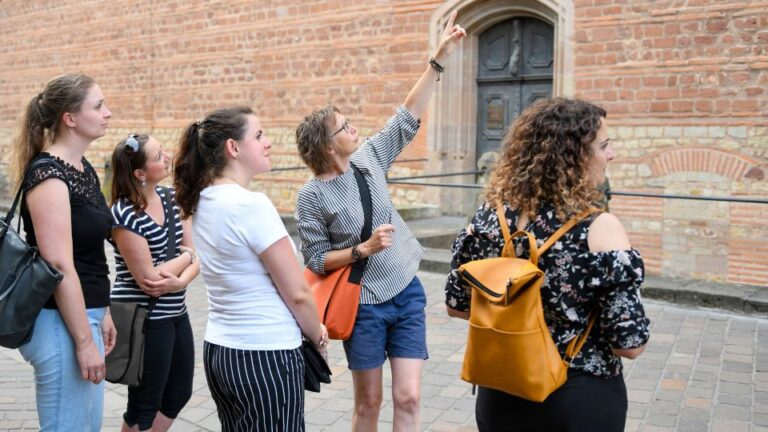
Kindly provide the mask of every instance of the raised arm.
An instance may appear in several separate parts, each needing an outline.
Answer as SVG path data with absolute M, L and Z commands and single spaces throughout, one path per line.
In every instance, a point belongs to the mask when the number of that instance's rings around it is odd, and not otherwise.
M 421 119 L 427 108 L 431 97 L 436 87 L 439 76 L 437 68 L 431 64 L 427 64 L 424 72 L 408 94 L 405 100 L 404 105 L 414 118 Z M 452 52 L 466 36 L 466 32 L 461 26 L 454 24 L 457 14 L 455 10 L 450 16 L 443 32 L 439 43 L 435 51 L 432 55 L 432 59 L 437 63 L 437 66 L 442 67 Z

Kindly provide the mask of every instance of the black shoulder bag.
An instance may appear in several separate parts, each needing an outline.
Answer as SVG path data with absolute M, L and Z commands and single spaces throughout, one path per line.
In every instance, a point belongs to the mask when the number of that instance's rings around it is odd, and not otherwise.
M 149 323 L 149 317 L 157 301 L 156 297 L 150 297 L 148 306 L 143 306 L 138 303 L 130 302 L 115 302 L 111 304 L 110 309 L 117 334 L 115 347 L 106 358 L 106 381 L 133 386 L 139 385 L 142 379 L 146 328 Z M 176 223 L 169 188 L 164 188 L 164 198 L 163 203 L 165 215 L 165 222 L 168 227 L 168 235 L 165 256 L 165 260 L 169 261 L 175 257 L 176 243 Z
M 17 348 L 31 340 L 36 319 L 44 305 L 63 278 L 63 274 L 46 262 L 40 254 L 37 247 L 29 246 L 19 235 L 20 221 L 14 231 L 12 227 L 12 219 L 23 194 L 23 181 L 4 220 L 0 218 L 0 318 L 0 346 L 8 348 Z M 36 168 L 46 163 L 59 164 L 51 159 L 37 159 L 25 173 L 24 179 Z

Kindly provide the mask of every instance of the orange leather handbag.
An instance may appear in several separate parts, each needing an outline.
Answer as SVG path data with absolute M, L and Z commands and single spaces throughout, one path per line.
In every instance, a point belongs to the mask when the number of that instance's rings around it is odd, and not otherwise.
M 321 275 L 316 274 L 306 267 L 304 271 L 304 277 L 314 295 L 319 318 L 327 328 L 330 339 L 345 340 L 351 336 L 355 323 L 360 297 L 362 278 L 367 262 L 367 258 Z M 358 184 L 364 216 L 364 221 L 360 238 L 362 243 L 370 238 L 372 231 L 372 207 L 369 189 L 364 176 L 355 165 L 351 164 Z
M 304 269 L 304 276 L 314 295 L 319 318 L 327 328 L 330 339 L 345 340 L 351 336 L 354 326 L 359 303 L 361 286 L 360 282 L 362 271 L 354 272 L 353 265 L 348 265 L 324 275 L 318 275 L 308 269 Z M 353 278 L 353 272 L 357 277 Z
M 499 390 L 532 401 L 541 402 L 566 382 L 570 360 L 579 353 L 595 320 L 595 313 L 590 317 L 588 326 L 581 336 L 573 338 L 566 351 L 566 359 L 561 357 L 545 322 L 540 290 L 545 278 L 544 272 L 538 267 L 538 258 L 580 220 L 596 210 L 589 210 L 571 219 L 552 235 L 541 247 L 537 247 L 536 240 L 530 232 L 518 231 L 510 235 L 501 202 L 497 204 L 497 214 L 504 238 L 505 244 L 500 257 L 471 261 L 459 267 L 459 275 L 472 289 L 470 310 L 468 340 L 461 375 L 462 380 L 484 387 Z M 527 236 L 530 250 L 530 259 L 515 257 L 513 239 L 521 236 Z

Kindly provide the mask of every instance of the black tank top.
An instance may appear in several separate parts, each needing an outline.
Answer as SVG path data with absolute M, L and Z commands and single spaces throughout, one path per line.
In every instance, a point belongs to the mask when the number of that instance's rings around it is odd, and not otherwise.
M 100 183 L 96 172 L 86 159 L 82 159 L 84 170 L 80 171 L 56 156 L 43 152 L 35 158 L 49 161 L 38 166 L 24 178 L 23 187 L 25 193 L 43 181 L 52 178 L 59 178 L 68 185 L 71 212 L 72 241 L 74 266 L 82 288 L 86 308 L 108 307 L 110 289 L 109 272 L 105 251 L 105 241 L 110 235 L 112 222 L 110 213 L 100 189 Z M 20 209 L 28 244 L 32 246 L 38 245 L 28 208 L 25 201 Z M 50 296 L 44 307 L 50 309 L 58 309 L 54 297 Z

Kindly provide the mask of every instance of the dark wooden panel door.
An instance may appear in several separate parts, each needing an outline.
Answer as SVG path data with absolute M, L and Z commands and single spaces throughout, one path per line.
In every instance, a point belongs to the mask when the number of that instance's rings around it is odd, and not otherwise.
M 551 97 L 552 91 L 553 52 L 553 27 L 542 21 L 528 17 L 520 17 L 505 21 L 494 26 L 482 33 L 479 38 L 478 87 L 478 112 L 476 154 L 478 160 L 488 152 L 498 151 L 505 131 L 522 111 L 538 98 Z

